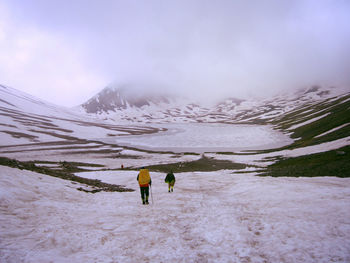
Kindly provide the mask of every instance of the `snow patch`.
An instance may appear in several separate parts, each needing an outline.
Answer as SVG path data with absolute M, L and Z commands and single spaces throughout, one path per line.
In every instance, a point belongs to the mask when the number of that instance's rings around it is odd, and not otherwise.
M 311 123 L 321 119 L 329 115 L 331 113 L 327 113 L 325 114 L 324 114 L 320 116 L 313 118 L 301 123 L 297 124 L 294 125 L 288 128 L 288 130 L 293 130 L 298 128 L 302 126 L 304 126 Z
M 315 136 L 315 138 L 318 138 L 326 135 L 338 130 L 343 128 L 349 125 L 350 123 L 345 123 L 347 124 L 344 124 L 338 127 L 332 129 L 319 135 Z

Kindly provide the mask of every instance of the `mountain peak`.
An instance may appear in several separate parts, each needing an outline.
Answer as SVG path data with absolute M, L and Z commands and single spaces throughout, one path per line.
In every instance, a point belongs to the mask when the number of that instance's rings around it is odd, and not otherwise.
M 99 113 L 118 110 L 122 109 L 126 109 L 131 107 L 136 108 L 141 108 L 144 106 L 149 106 L 152 104 L 158 105 L 162 103 L 169 103 L 169 99 L 165 96 L 160 94 L 156 94 L 155 92 L 145 91 L 141 89 L 134 88 L 129 85 L 122 85 L 117 87 L 109 86 L 105 88 L 85 103 L 81 105 L 88 113 Z

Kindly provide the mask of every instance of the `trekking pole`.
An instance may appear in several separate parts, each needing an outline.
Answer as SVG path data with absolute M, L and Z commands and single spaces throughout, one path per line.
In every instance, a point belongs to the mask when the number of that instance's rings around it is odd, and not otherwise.
M 153 198 L 152 187 L 150 184 L 151 192 L 152 206 L 154 203 Z

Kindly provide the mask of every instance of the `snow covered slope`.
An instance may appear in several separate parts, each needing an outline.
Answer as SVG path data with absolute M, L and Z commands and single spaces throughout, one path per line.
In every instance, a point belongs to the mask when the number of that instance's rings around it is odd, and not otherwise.
M 250 175 L 235 175 L 228 171 L 206 173 L 200 172 L 176 174 L 176 183 L 174 193 L 168 193 L 163 174 L 152 173 L 154 203 L 146 207 L 141 204 L 139 192 L 125 192 L 88 194 L 74 189 L 78 187 L 69 182 L 41 174 L 0 166 L 2 173 L 0 180 L 0 252 L 1 262 L 165 262 L 313 262 L 317 263 L 340 262 L 349 262 L 350 212 L 348 208 L 350 200 L 350 179 L 330 178 L 263 178 Z M 120 183 L 132 188 L 136 188 L 136 171 L 106 171 L 79 174 L 88 178 L 97 178 L 109 183 Z
M 36 142 L 63 141 L 69 140 L 78 142 L 86 139 L 97 138 L 127 134 L 140 134 L 156 132 L 158 129 L 144 127 L 128 126 L 122 126 L 108 123 L 97 118 L 89 117 L 84 114 L 80 114 L 75 111 L 46 102 L 14 89 L 0 85 L 0 140 L 2 146 L 6 145 L 21 144 Z

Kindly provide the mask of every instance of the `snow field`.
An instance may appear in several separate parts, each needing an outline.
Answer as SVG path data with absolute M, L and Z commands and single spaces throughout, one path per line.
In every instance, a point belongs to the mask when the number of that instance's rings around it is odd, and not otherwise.
M 175 185 L 174 193 L 168 193 L 164 180 L 165 174 L 151 173 L 153 184 L 152 189 L 154 203 L 147 206 L 142 206 L 136 178 L 137 171 L 113 171 L 81 173 L 77 175 L 92 178 L 96 178 L 109 183 L 122 184 L 137 191 L 126 193 L 106 193 L 89 194 L 75 190 L 81 185 L 44 175 L 1 166 L 0 189 L 0 250 L 1 262 L 202 262 L 350 262 L 350 256 L 350 179 L 330 178 L 264 178 L 251 175 L 237 175 L 227 171 L 205 173 L 199 172 L 175 174 L 177 181 Z
M 293 140 L 281 132 L 274 130 L 271 126 L 265 125 L 235 125 L 225 124 L 194 123 L 190 124 L 163 124 L 154 127 L 165 127 L 169 131 L 149 135 L 135 136 L 123 136 L 115 139 L 116 143 L 120 145 L 128 145 L 135 146 L 139 148 L 155 150 L 182 152 L 186 151 L 191 152 L 197 152 L 201 153 L 207 151 L 215 152 L 216 151 L 229 151 L 252 150 L 276 148 L 291 144 Z

